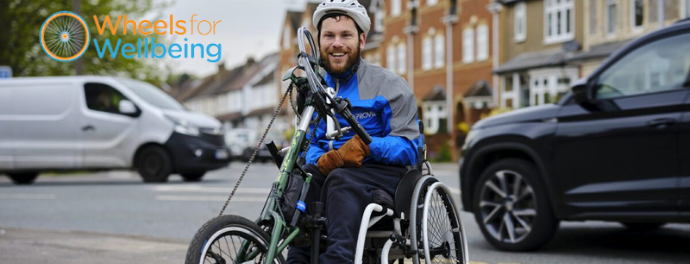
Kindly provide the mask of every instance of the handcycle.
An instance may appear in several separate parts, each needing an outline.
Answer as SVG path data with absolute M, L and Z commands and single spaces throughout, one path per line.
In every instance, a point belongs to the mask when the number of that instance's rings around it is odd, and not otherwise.
M 319 77 L 318 52 L 311 33 L 305 27 L 298 30 L 298 65 L 287 72 L 283 79 L 292 81 L 290 88 L 296 87 L 301 97 L 301 118 L 289 146 L 278 152 L 274 145 L 267 144 L 273 157 L 280 169 L 259 218 L 253 222 L 243 217 L 235 215 L 221 215 L 208 221 L 197 231 L 187 251 L 186 264 L 217 263 L 285 263 L 284 253 L 289 245 L 311 245 L 311 263 L 317 263 L 321 245 L 327 238 L 327 234 L 322 234 L 328 220 L 322 216 L 323 204 L 316 202 L 308 206 L 304 202 L 313 175 L 303 170 L 300 161 L 300 154 L 308 149 L 310 140 L 315 136 L 307 137 L 310 125 L 337 114 L 344 118 L 350 126 L 341 128 L 337 123 L 334 131 L 327 136 L 337 138 L 352 130 L 368 145 L 372 139 L 352 115 L 349 109 L 349 101 L 332 95 L 323 86 Z M 413 263 L 468 263 L 467 248 L 465 234 L 456 203 L 451 197 L 449 188 L 433 177 L 431 165 L 426 159 L 426 148 L 420 135 L 419 162 L 402 177 L 393 197 L 383 191 L 379 192 L 366 208 L 361 221 L 354 263 L 403 263 L 405 259 L 411 259 Z M 298 183 L 297 199 L 286 197 L 291 180 Z M 294 74 L 297 69 L 303 70 L 306 76 L 298 77 Z M 308 42 L 311 53 L 306 50 L 305 38 Z

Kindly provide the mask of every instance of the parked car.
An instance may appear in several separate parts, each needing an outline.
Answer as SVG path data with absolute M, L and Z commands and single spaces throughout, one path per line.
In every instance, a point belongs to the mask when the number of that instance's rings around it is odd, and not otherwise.
M 8 174 L 16 184 L 31 184 L 40 172 L 60 170 L 91 170 L 136 169 L 145 182 L 165 182 L 171 173 L 179 173 L 187 181 L 199 181 L 207 171 L 227 166 L 230 157 L 224 141 L 224 132 L 219 121 L 209 116 L 191 112 L 163 91 L 148 83 L 124 78 L 89 76 L 71 76 L 67 77 L 46 77 L 16 78 L 0 81 L 0 173 Z
M 230 129 L 226 134 L 226 143 L 230 151 L 232 158 L 244 161 L 245 162 L 249 161 L 253 152 L 266 129 L 261 127 L 260 131 L 256 129 L 240 128 Z M 279 150 L 282 146 L 287 146 L 283 135 L 279 131 L 271 129 L 264 140 L 264 143 L 274 142 Z M 266 162 L 273 160 L 270 153 L 264 144 L 262 144 L 255 158 L 255 161 Z
M 485 238 L 498 249 L 516 251 L 537 249 L 550 241 L 562 220 L 600 220 L 617 221 L 632 229 L 655 229 L 668 222 L 690 222 L 690 154 L 690 21 L 686 20 L 639 38 L 612 55 L 588 77 L 580 81 L 557 103 L 517 110 L 479 121 L 471 129 L 463 147 L 463 158 L 460 163 L 461 198 L 464 210 L 472 212 Z

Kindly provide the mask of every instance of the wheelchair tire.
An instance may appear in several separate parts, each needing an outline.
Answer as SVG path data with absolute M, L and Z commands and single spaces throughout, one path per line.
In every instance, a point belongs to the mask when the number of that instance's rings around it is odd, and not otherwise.
M 432 184 L 426 189 L 422 217 L 422 232 L 421 236 L 423 248 L 423 259 L 421 256 L 422 263 L 468 263 L 467 249 L 464 229 L 455 204 L 451 196 L 449 195 L 450 191 L 443 183 L 437 182 Z
M 415 186 L 410 205 L 409 218 L 409 228 L 407 234 L 412 248 L 416 253 L 412 255 L 413 264 L 420 264 L 420 249 L 423 249 L 423 244 L 421 244 L 423 208 L 427 189 L 434 183 L 439 181 L 431 176 L 425 176 L 418 180 Z
M 264 263 L 265 254 L 267 253 L 270 239 L 269 234 L 256 224 L 248 219 L 239 216 L 229 215 L 222 215 L 210 220 L 199 229 L 191 242 L 187 252 L 185 262 L 186 264 L 223 263 L 236 263 L 239 259 L 243 263 L 251 260 L 243 259 L 241 257 L 254 253 L 259 253 L 251 261 L 253 263 Z M 249 252 L 240 253 L 243 242 L 249 242 Z M 273 263 L 283 264 L 285 260 L 279 252 Z

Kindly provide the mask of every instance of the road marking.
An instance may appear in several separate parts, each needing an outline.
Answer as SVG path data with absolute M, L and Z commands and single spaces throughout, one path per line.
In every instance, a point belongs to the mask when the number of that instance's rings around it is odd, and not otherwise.
M 230 194 L 234 188 L 228 187 L 206 187 L 198 185 L 191 185 L 177 186 L 164 185 L 153 187 L 154 191 L 167 192 L 191 192 L 214 193 L 225 193 Z M 271 189 L 272 188 L 259 188 L 239 187 L 235 193 L 252 194 L 263 194 L 268 195 Z
M 188 196 L 182 195 L 157 195 L 155 200 L 168 201 L 226 201 L 228 197 L 226 196 L 192 196 L 186 195 Z M 266 197 L 233 197 L 232 201 L 247 202 L 260 202 L 262 203 L 266 201 Z
M 0 199 L 22 200 L 52 200 L 56 199 L 56 195 L 54 194 L 22 194 L 16 193 L 18 194 L 0 194 Z

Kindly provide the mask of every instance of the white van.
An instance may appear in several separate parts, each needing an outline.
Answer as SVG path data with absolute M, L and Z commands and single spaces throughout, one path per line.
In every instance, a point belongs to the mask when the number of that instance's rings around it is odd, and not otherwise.
M 199 181 L 207 171 L 227 166 L 230 160 L 221 123 L 212 117 L 188 111 L 178 102 L 163 91 L 148 83 L 125 78 L 90 76 L 15 78 L 0 81 L 0 173 L 8 174 L 16 184 L 31 184 L 41 171 L 77 170 L 137 169 L 144 182 L 166 182 L 170 174 L 180 173 L 185 181 Z

